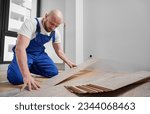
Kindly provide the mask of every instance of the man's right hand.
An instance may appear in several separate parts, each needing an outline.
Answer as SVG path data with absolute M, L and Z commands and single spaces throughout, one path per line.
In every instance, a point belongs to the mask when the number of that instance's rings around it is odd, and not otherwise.
M 26 87 L 30 90 L 28 91 L 34 90 L 38 90 L 40 87 L 40 85 L 36 82 L 32 76 L 26 76 L 28 77 L 24 77 L 23 81 L 24 79 L 24 84 L 22 88 L 21 89 L 22 92 Z

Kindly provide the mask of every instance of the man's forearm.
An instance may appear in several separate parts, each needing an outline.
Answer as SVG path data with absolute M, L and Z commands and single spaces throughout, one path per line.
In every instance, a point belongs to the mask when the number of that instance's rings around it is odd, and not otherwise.
M 54 46 L 55 51 L 59 58 L 63 60 L 70 68 L 75 67 L 77 66 L 72 62 L 71 62 L 67 56 L 66 56 L 61 47 L 59 43 L 53 43 L 53 48 Z
M 23 77 L 31 76 L 30 75 L 30 73 L 28 68 L 27 59 L 26 51 L 24 51 L 26 50 L 16 49 L 16 56 L 18 64 L 19 67 Z
M 58 58 L 61 58 L 68 66 L 71 62 L 66 56 L 63 51 L 59 51 L 57 55 L 60 57 Z

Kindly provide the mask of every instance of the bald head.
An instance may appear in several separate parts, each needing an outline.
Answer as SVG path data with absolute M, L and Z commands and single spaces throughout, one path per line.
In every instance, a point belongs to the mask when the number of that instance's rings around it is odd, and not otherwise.
M 63 16 L 61 11 L 57 9 L 55 9 L 51 11 L 47 14 L 49 18 L 53 19 L 55 21 L 59 22 L 61 24 L 63 21 Z
M 45 29 L 45 30 L 49 32 L 53 30 L 61 24 L 62 24 L 63 20 L 63 16 L 60 10 L 56 9 L 51 11 L 47 14 L 46 14 L 44 18 L 43 19 L 43 25 Z

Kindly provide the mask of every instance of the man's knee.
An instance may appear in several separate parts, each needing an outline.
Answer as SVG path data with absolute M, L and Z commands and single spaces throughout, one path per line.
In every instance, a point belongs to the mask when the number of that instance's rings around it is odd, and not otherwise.
M 7 78 L 10 83 L 14 85 L 16 85 L 23 84 L 23 80 L 22 76 L 21 76 L 16 73 L 11 69 L 9 68 L 7 71 Z
M 51 70 L 50 70 L 46 72 L 45 76 L 48 78 L 54 77 L 54 76 L 58 75 L 58 69 L 53 70 L 55 69 Z

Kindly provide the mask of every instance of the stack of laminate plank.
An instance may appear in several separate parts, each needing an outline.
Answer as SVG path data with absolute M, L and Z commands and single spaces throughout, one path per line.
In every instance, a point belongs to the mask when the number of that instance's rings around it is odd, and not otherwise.
M 107 88 L 92 84 L 86 84 L 88 85 L 84 85 L 72 86 L 63 86 L 70 91 L 70 92 L 79 94 L 92 93 L 98 93 L 112 91 L 112 90 Z

